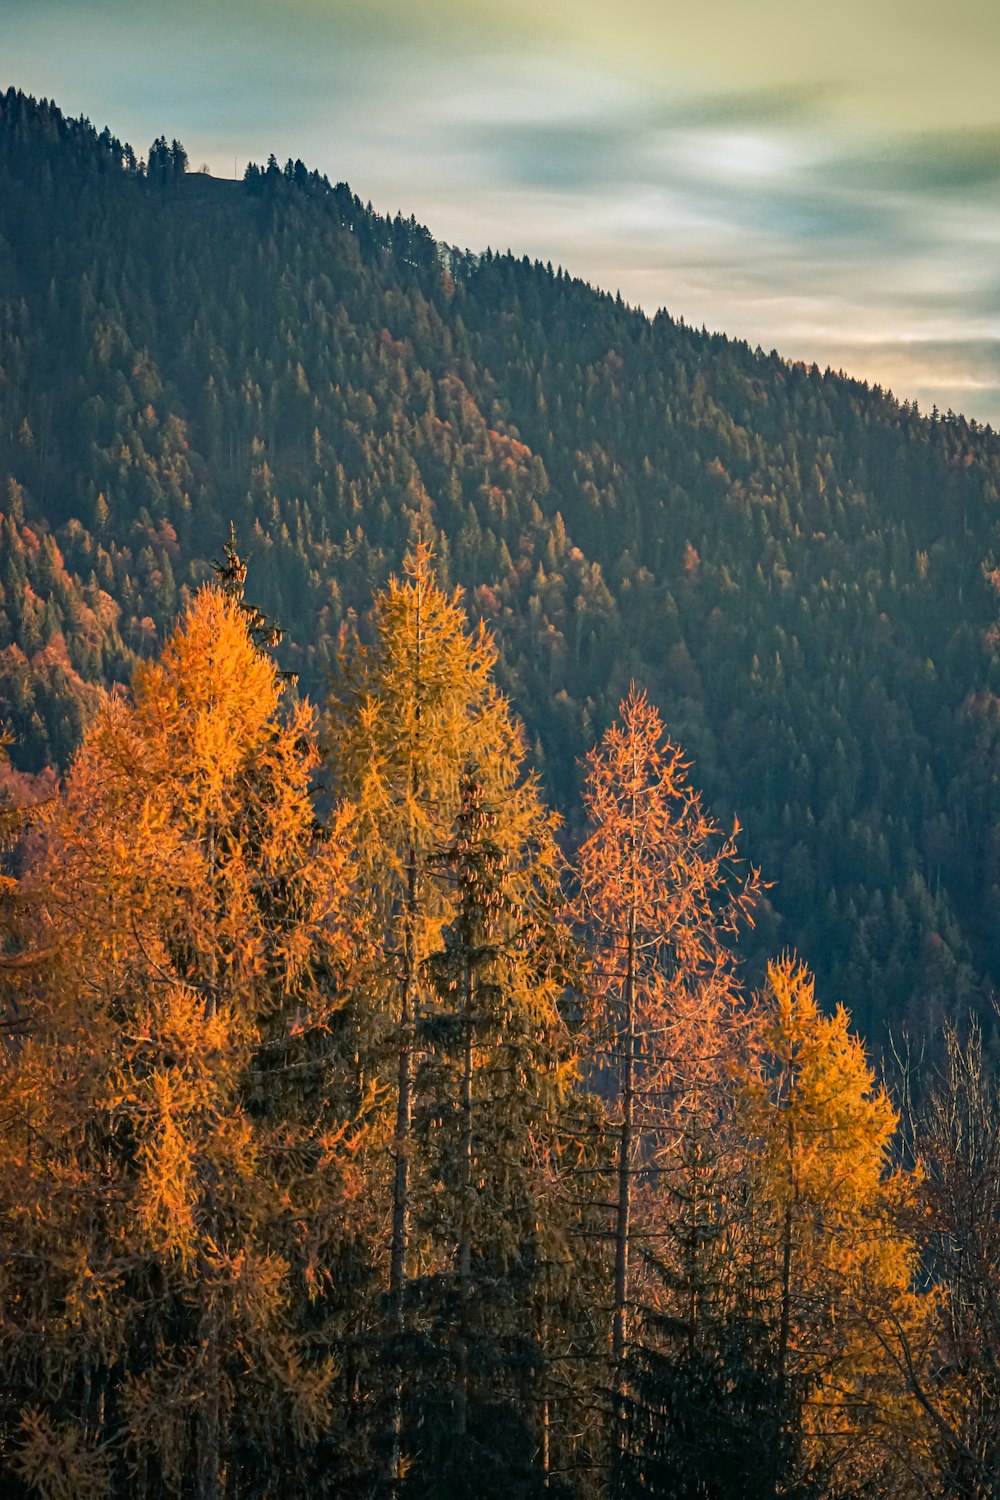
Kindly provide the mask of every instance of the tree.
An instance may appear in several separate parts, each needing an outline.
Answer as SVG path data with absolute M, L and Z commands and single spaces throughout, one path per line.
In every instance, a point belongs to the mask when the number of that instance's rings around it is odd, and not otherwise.
M 774 1470 L 785 1471 L 786 1434 L 774 1420 L 776 1385 L 760 1322 L 720 1297 L 701 1313 L 694 1340 L 682 1321 L 657 1308 L 646 1314 L 643 1340 L 630 1345 L 626 1386 L 622 1396 L 624 1439 L 616 1456 L 611 1493 L 623 1500 L 719 1500 L 774 1500 Z M 807 1486 L 792 1491 L 801 1500 L 811 1492 Z
M 238 608 L 249 637 L 258 650 L 274 648 L 281 644 L 284 634 L 282 628 L 255 605 L 247 602 L 245 596 L 245 587 L 249 563 L 239 555 L 234 522 L 230 522 L 229 534 L 224 544 L 224 561 L 216 560 L 213 566 L 222 591 Z
M 238 607 L 213 587 L 201 590 L 157 661 L 137 668 L 131 703 L 112 697 L 99 710 L 45 824 L 45 850 L 29 881 L 53 959 L 36 986 L 31 1033 L 3 1076 L 5 1120 L 0 1202 L 5 1223 L 3 1360 L 10 1373 L 7 1464 L 43 1497 L 189 1493 L 201 1500 L 255 1492 L 265 1454 L 292 1473 L 314 1439 L 331 1426 L 330 1395 L 335 1379 L 329 1337 L 303 1309 L 324 1295 L 345 1229 L 342 1206 L 353 1189 L 347 1115 L 331 1042 L 353 952 L 346 814 L 338 812 L 321 838 L 312 808 L 311 777 L 317 760 L 310 707 L 287 705 L 280 674 L 249 637 Z
M 447 596 L 435 581 L 431 549 L 420 543 L 374 602 L 369 645 L 356 642 L 343 659 L 328 711 L 326 743 L 335 789 L 353 805 L 364 883 L 377 918 L 381 959 L 376 985 L 358 1004 L 358 1055 L 379 1087 L 392 1086 L 389 1267 L 390 1357 L 397 1364 L 392 1391 L 388 1469 L 392 1485 L 399 1487 L 408 1468 L 401 1360 L 416 1344 L 409 1307 L 418 1321 L 427 1277 L 450 1278 L 458 1293 L 452 1334 L 454 1426 L 467 1428 L 467 1358 L 462 1328 L 472 1297 L 472 1273 L 492 1277 L 527 1254 L 525 1227 L 539 1201 L 529 1165 L 533 1152 L 543 1160 L 554 1126 L 546 1098 L 564 1094 L 571 1065 L 555 1003 L 558 943 L 538 938 L 544 903 L 557 867 L 553 819 L 540 802 L 535 778 L 525 775 L 523 737 L 492 677 L 497 648 L 482 626 L 471 632 L 457 594 Z M 469 1188 L 470 1154 L 485 1185 L 472 1225 Z M 485 1142 L 493 1131 L 504 1135 L 505 1151 L 488 1166 Z M 488 1273 L 482 1215 L 488 1208 L 494 1266 Z M 492 1090 L 478 1094 L 477 1073 L 485 1068 Z M 532 1077 L 521 1093 L 512 1093 L 512 1079 Z M 507 1157 L 520 1166 L 505 1178 Z M 504 1226 L 504 1203 L 515 1217 Z
M 8 751 L 11 739 L 0 729 L 0 982 L 6 987 L 0 994 L 0 1048 L 5 1040 L 11 1047 L 27 1025 L 19 981 L 29 977 L 47 962 L 50 953 L 31 944 L 31 916 L 26 907 L 20 881 L 10 872 L 12 855 L 30 828 L 33 808 L 42 808 L 47 798 L 36 794 L 29 804 L 11 790 Z
M 702 809 L 698 793 L 688 784 L 682 751 L 668 740 L 656 709 L 633 687 L 619 711 L 621 716 L 587 758 L 583 800 L 591 830 L 576 856 L 577 914 L 587 934 L 592 956 L 591 1058 L 598 1069 L 609 1069 L 617 1140 L 617 1190 L 612 1212 L 615 1253 L 613 1352 L 620 1389 L 628 1347 L 635 1243 L 642 1235 L 633 1221 L 638 1182 L 649 1197 L 650 1185 L 684 1135 L 683 1121 L 698 1115 L 710 1085 L 723 1079 L 739 1017 L 732 937 L 742 919 L 749 919 L 760 882 L 756 870 L 740 878 L 734 875 L 738 826 L 725 838 Z
M 462 778 L 454 837 L 439 861 L 457 897 L 455 912 L 427 966 L 432 990 L 423 1011 L 415 1139 L 426 1162 L 429 1191 L 415 1215 L 428 1266 L 420 1288 L 420 1318 L 449 1369 L 407 1397 L 421 1408 L 421 1459 L 409 1473 L 416 1495 L 478 1496 L 488 1487 L 517 1495 L 539 1494 L 548 1471 L 544 1446 L 551 1341 L 545 1337 L 545 1310 L 553 1282 L 566 1274 L 576 1213 L 565 1204 L 571 1189 L 563 1157 L 580 1112 L 575 1107 L 576 1061 L 559 1007 L 571 954 L 567 933 L 557 920 L 559 862 L 544 810 L 529 796 L 491 807 L 471 764 Z
M 385 983 L 373 1000 L 382 1007 L 387 1030 L 376 1044 L 372 1064 L 380 1067 L 379 1048 L 385 1046 L 394 1062 L 395 1106 L 392 1133 L 391 1230 L 388 1287 L 393 1327 L 399 1341 L 403 1337 L 411 1230 L 411 1175 L 415 1028 L 427 992 L 426 965 L 455 906 L 438 860 L 450 839 L 458 807 L 461 770 L 472 755 L 490 789 L 512 788 L 520 766 L 519 734 L 491 678 L 496 650 L 483 628 L 471 635 L 456 595 L 448 598 L 435 582 L 431 549 L 421 543 L 406 559 L 403 580 L 393 577 L 373 604 L 371 646 L 356 642 L 344 658 L 328 707 L 326 746 L 336 788 L 355 808 L 363 877 L 380 924 Z M 396 1385 L 389 1466 L 395 1481 L 401 1474 L 400 1389 Z
M 809 971 L 789 956 L 771 963 L 759 1013 L 756 1062 L 746 1073 L 736 1124 L 746 1140 L 746 1216 L 732 1222 L 729 1250 L 742 1272 L 736 1292 L 743 1310 L 751 1309 L 765 1336 L 758 1341 L 759 1365 L 773 1379 L 771 1493 L 798 1493 L 805 1481 L 856 1489 L 887 1483 L 894 1448 L 908 1446 L 914 1410 L 888 1347 L 904 1329 L 914 1350 L 926 1344 L 928 1303 L 915 1293 L 916 1249 L 913 1239 L 898 1227 L 900 1210 L 915 1186 L 903 1172 L 891 1173 L 891 1153 L 899 1117 L 883 1088 L 877 1086 L 861 1042 L 850 1033 L 848 1012 L 840 1005 L 831 1017 L 819 1012 Z
M 964 1043 L 952 1026 L 945 1030 L 944 1063 L 938 1078 L 909 1116 L 911 1145 L 921 1170 L 917 1192 L 902 1225 L 919 1243 L 923 1273 L 938 1292 L 935 1344 L 930 1357 L 906 1326 L 898 1328 L 896 1339 L 887 1341 L 918 1407 L 928 1467 L 948 1494 L 979 1500 L 995 1498 L 1000 1467 L 1000 1097 L 1000 1086 L 984 1052 L 982 1032 L 974 1022 Z
M 662 1267 L 668 1296 L 646 1319 L 645 1336 L 631 1351 L 624 1409 L 626 1435 L 617 1470 L 619 1495 L 722 1500 L 729 1494 L 796 1497 L 927 1494 L 919 1479 L 927 1473 L 916 1404 L 905 1388 L 900 1339 L 920 1370 L 925 1369 L 934 1299 L 915 1293 L 917 1262 L 914 1238 L 901 1224 L 916 1205 L 914 1179 L 889 1167 L 897 1116 L 871 1070 L 842 1008 L 828 1018 L 817 1009 L 810 975 L 792 958 L 769 965 L 768 985 L 755 1016 L 755 1045 L 740 1065 L 734 1107 L 702 1155 L 705 1192 L 701 1199 L 700 1267 Z M 696 1321 L 686 1315 L 692 1290 L 701 1302 Z

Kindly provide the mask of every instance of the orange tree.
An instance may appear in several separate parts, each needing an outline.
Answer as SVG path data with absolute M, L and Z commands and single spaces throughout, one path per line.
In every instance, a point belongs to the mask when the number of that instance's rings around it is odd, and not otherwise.
M 684 1165 L 682 1150 L 717 1085 L 725 1081 L 741 1019 L 732 940 L 740 921 L 750 917 L 758 888 L 757 872 L 735 873 L 737 826 L 725 837 L 703 810 L 698 793 L 689 784 L 682 751 L 669 740 L 656 710 L 634 686 L 599 745 L 587 756 L 583 800 L 591 830 L 576 855 L 576 910 L 591 956 L 589 1059 L 605 1078 L 599 1086 L 610 1099 L 616 1142 L 616 1189 L 612 1205 L 614 1250 L 613 1351 L 620 1387 L 629 1340 L 636 1244 L 651 1246 L 661 1232 L 666 1195 L 656 1187 Z M 640 1202 L 644 1207 L 641 1224 L 635 1221 Z
M 319 837 L 310 797 L 316 757 L 311 710 L 291 703 L 273 663 L 254 645 L 238 603 L 207 587 L 196 597 L 157 661 L 138 667 L 131 700 L 105 700 L 45 821 L 45 849 L 29 883 L 51 959 L 32 996 L 32 1027 L 4 1071 L 2 1192 L 5 1235 L 2 1355 L 19 1421 L 8 1405 L 4 1463 L 34 1493 L 54 1499 L 184 1492 L 204 1500 L 257 1492 L 270 1454 L 296 1474 L 317 1434 L 330 1430 L 335 1374 L 328 1326 L 304 1310 L 328 1296 L 355 1185 L 348 1148 L 351 1129 L 331 1055 L 345 973 L 352 962 L 347 817 L 338 813 Z

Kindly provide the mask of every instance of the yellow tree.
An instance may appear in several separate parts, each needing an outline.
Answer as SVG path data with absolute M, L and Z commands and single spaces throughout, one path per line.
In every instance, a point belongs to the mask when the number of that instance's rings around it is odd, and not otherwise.
M 737 826 L 725 837 L 703 810 L 698 793 L 689 784 L 682 751 L 668 739 L 657 710 L 633 687 L 599 745 L 587 756 L 583 800 L 591 830 L 576 856 L 577 914 L 586 933 L 592 960 L 591 1059 L 610 1073 L 617 1142 L 617 1190 L 614 1203 L 613 1352 L 620 1386 L 628 1346 L 637 1179 L 646 1180 L 685 1135 L 685 1121 L 698 1115 L 710 1085 L 724 1078 L 740 1019 L 732 939 L 741 920 L 749 920 L 758 889 L 757 871 L 735 874 Z
M 769 965 L 767 987 L 758 1012 L 757 1062 L 746 1074 L 737 1120 L 747 1140 L 748 1211 L 743 1223 L 731 1225 L 730 1252 L 743 1277 L 742 1301 L 766 1332 L 766 1358 L 773 1381 L 775 1493 L 796 1468 L 859 1485 L 876 1483 L 892 1445 L 904 1446 L 913 1415 L 892 1351 L 902 1328 L 916 1359 L 928 1340 L 930 1304 L 912 1292 L 917 1266 L 915 1243 L 898 1228 L 900 1205 L 912 1187 L 905 1175 L 891 1173 L 891 1150 L 899 1118 L 883 1088 L 877 1086 L 861 1042 L 850 1032 L 848 1014 L 841 1005 L 830 1017 L 819 1012 L 809 971 L 789 956 Z
M 379 1085 L 390 1087 L 388 1209 L 390 1220 L 388 1282 L 391 1324 L 398 1341 L 405 1329 L 407 1287 L 412 1278 L 441 1271 L 441 1231 L 414 1236 L 414 1199 L 441 1190 L 437 1147 L 417 1149 L 414 1125 L 418 1063 L 433 1051 L 425 1029 L 442 1012 L 441 965 L 462 965 L 454 950 L 464 926 L 473 923 L 474 893 L 457 873 L 472 774 L 478 800 L 489 810 L 491 858 L 504 872 L 505 902 L 537 909 L 538 893 L 557 866 L 553 816 L 541 805 L 535 780 L 525 774 L 523 737 L 492 677 L 497 648 L 483 627 L 471 630 L 457 593 L 448 596 L 435 579 L 432 552 L 421 543 L 406 559 L 402 578 L 393 577 L 374 602 L 367 643 L 355 643 L 345 658 L 330 702 L 325 739 L 335 787 L 353 806 L 364 882 L 377 917 L 383 962 L 365 1014 L 358 1016 L 359 1054 Z M 465 976 L 470 1014 L 458 1022 L 465 1049 L 459 1071 L 445 1068 L 450 1084 L 467 1101 L 447 1117 L 465 1121 L 453 1145 L 459 1185 L 468 1180 L 471 1119 L 483 1115 L 474 1100 L 473 1033 L 489 1030 L 479 1063 L 497 1046 L 497 1021 L 480 1008 L 488 983 Z M 458 1254 L 450 1258 L 469 1300 L 469 1190 L 458 1186 Z M 391 1483 L 398 1486 L 404 1469 L 401 1378 L 397 1370 L 392 1400 Z M 540 979 L 534 998 L 519 994 L 517 1006 L 538 1008 L 530 1026 L 543 1032 L 557 1022 L 551 979 Z M 506 960 L 498 951 L 489 962 L 495 971 L 511 965 L 517 945 L 513 938 Z M 501 941 L 491 919 L 481 912 L 487 946 Z M 513 965 L 520 974 L 528 964 L 525 956 Z M 529 1027 L 525 1009 L 516 1026 Z M 473 968 L 488 962 L 482 953 Z
M 515 799 L 523 754 L 520 733 L 491 677 L 497 650 L 483 627 L 472 633 L 457 594 L 448 597 L 435 581 L 431 549 L 421 543 L 405 561 L 403 579 L 393 577 L 375 600 L 371 616 L 371 644 L 353 643 L 329 702 L 325 745 L 336 789 L 353 806 L 363 873 L 380 918 L 388 984 L 385 1000 L 395 1032 L 396 1073 L 389 1287 L 396 1314 L 401 1316 L 410 1232 L 409 1180 L 415 1019 L 426 991 L 425 967 L 456 904 L 439 860 L 449 842 L 459 806 L 462 771 L 471 757 L 488 787 Z
M 330 1040 L 351 955 L 347 815 L 336 814 L 327 837 L 318 837 L 310 790 L 317 758 L 311 709 L 288 703 L 275 665 L 251 641 L 239 603 L 208 587 L 197 596 L 158 660 L 137 669 L 131 702 L 109 698 L 92 724 L 45 824 L 46 848 L 30 883 L 52 959 L 34 993 L 31 1031 L 5 1075 L 4 1216 L 9 1229 L 3 1343 L 27 1410 L 11 1462 L 30 1487 L 47 1498 L 187 1492 L 211 1500 L 239 1490 L 242 1460 L 281 1447 L 293 1464 L 296 1444 L 330 1424 L 331 1358 L 304 1332 L 300 1299 L 318 1294 L 341 1232 L 343 1202 L 352 1189 L 342 1101 L 330 1072 Z

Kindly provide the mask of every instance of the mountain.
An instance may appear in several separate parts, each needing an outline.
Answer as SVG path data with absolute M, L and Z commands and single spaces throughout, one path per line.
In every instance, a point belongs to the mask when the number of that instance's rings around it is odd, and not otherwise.
M 159 139 L 144 164 L 110 134 L 11 89 L 0 100 L 0 686 L 20 768 L 66 763 L 97 684 L 127 680 L 135 656 L 149 653 L 221 550 L 231 520 L 251 557 L 249 594 L 288 630 L 285 663 L 316 696 L 337 643 L 418 532 L 434 540 L 443 576 L 459 584 L 501 642 L 501 680 L 525 723 L 550 795 L 577 833 L 579 762 L 634 678 L 650 691 L 718 818 L 740 817 L 744 850 L 772 883 L 758 929 L 761 954 L 794 945 L 814 968 L 826 1004 L 842 1000 L 871 1037 L 986 1001 L 1000 978 L 1000 680 L 992 580 L 1000 505 L 1000 437 L 954 414 L 925 416 L 885 391 L 630 307 L 559 270 L 508 254 L 456 252 L 411 219 L 385 219 L 299 162 L 249 169 L 241 184 L 189 173 L 182 146 Z

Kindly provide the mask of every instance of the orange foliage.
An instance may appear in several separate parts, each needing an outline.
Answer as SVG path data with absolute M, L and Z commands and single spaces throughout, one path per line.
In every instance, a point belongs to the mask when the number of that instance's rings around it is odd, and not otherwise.
M 688 783 L 681 750 L 668 740 L 656 709 L 634 687 L 620 708 L 621 722 L 612 725 L 588 758 L 583 800 L 592 829 L 577 855 L 578 917 L 588 931 L 592 957 L 591 1055 L 597 1067 L 614 1069 L 611 1107 L 618 1139 L 617 1200 L 614 1206 L 615 1272 L 614 1351 L 620 1374 L 626 1351 L 635 1240 L 659 1234 L 655 1182 L 666 1187 L 668 1171 L 681 1165 L 680 1149 L 690 1120 L 704 1128 L 708 1098 L 727 1080 L 740 1024 L 734 957 L 729 942 L 741 919 L 749 919 L 759 884 L 756 870 L 738 882 L 733 875 L 737 826 L 728 838 L 721 836 Z
M 285 686 L 271 661 L 253 646 L 238 608 L 215 589 L 201 591 L 157 661 L 138 667 L 132 701 L 105 699 L 45 821 L 45 851 L 27 884 L 54 956 L 35 990 L 32 1032 L 0 1079 L 7 1130 L 0 1159 L 0 1211 L 14 1230 L 19 1253 L 3 1267 L 16 1289 L 5 1334 L 12 1381 L 23 1380 L 35 1414 L 25 1418 L 19 1468 L 44 1493 L 99 1491 L 98 1472 L 110 1463 L 155 1461 L 169 1490 L 197 1462 L 201 1494 L 217 1493 L 240 1389 L 274 1423 L 316 1428 L 323 1424 L 333 1367 L 296 1327 L 291 1294 L 294 1267 L 322 1264 L 338 1234 L 336 1207 L 350 1192 L 351 1156 L 326 1149 L 344 1123 L 333 1085 L 305 1090 L 300 1080 L 321 1077 L 351 955 L 349 816 L 335 813 L 327 838 L 317 839 L 310 784 L 317 756 L 309 705 L 284 706 Z
M 583 801 L 592 830 L 576 857 L 577 914 L 588 930 L 594 958 L 591 977 L 593 1057 L 600 1067 L 621 1065 L 627 986 L 631 977 L 635 1007 L 637 1084 L 650 1111 L 694 1101 L 702 1085 L 719 1075 L 739 1002 L 732 939 L 741 921 L 750 922 L 760 886 L 757 870 L 736 879 L 738 823 L 726 837 L 702 809 L 699 794 L 689 785 L 683 752 L 667 738 L 661 719 L 644 694 L 633 688 L 619 710 L 622 719 L 607 730 L 600 745 L 587 758 Z

